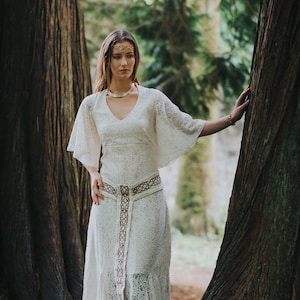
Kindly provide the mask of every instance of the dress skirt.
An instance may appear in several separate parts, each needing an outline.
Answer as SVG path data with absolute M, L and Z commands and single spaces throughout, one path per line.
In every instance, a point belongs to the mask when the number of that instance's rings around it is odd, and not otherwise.
M 84 289 L 83 300 L 170 300 L 169 282 L 170 251 L 171 247 L 169 218 L 167 205 L 161 188 L 159 175 L 155 175 L 145 183 L 138 184 L 134 187 L 120 186 L 116 187 L 104 182 L 104 192 L 105 198 L 100 205 L 93 205 L 91 212 L 88 231 L 84 280 Z

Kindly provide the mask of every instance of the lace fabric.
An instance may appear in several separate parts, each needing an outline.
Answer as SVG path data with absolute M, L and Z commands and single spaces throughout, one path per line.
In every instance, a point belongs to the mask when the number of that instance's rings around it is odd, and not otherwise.
M 115 271 L 116 287 L 118 296 L 120 300 L 124 299 L 125 282 L 126 278 L 125 273 L 126 275 L 127 248 L 128 250 L 128 234 L 130 231 L 130 219 L 132 211 L 133 197 L 140 194 L 147 192 L 151 194 L 158 190 L 157 188 L 161 189 L 161 180 L 159 174 L 156 174 L 139 183 L 132 187 L 121 185 L 118 187 L 114 187 L 104 181 L 103 184 L 104 186 L 103 191 L 114 196 L 119 203 L 117 204 L 119 218 L 118 225 L 118 230 L 119 236 L 117 252 L 115 266 Z
M 97 167 L 102 146 L 101 173 L 107 188 L 104 201 L 98 206 L 93 205 L 90 216 L 86 253 L 83 300 L 134 300 L 169 300 L 169 294 L 170 234 L 170 228 L 168 210 L 158 177 L 150 177 L 158 173 L 158 169 L 166 165 L 177 158 L 194 145 L 205 123 L 203 120 L 194 120 L 188 115 L 182 112 L 162 93 L 156 90 L 138 86 L 139 95 L 136 105 L 127 117 L 119 121 L 110 111 L 106 101 L 106 91 L 88 96 L 82 103 L 76 117 L 68 148 L 79 161 L 86 165 Z

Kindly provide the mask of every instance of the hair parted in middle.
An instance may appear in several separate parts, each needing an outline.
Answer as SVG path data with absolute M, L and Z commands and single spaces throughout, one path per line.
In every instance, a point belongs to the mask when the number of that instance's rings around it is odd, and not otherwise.
M 139 84 L 138 78 L 137 77 L 137 73 L 140 61 L 140 56 L 138 46 L 136 40 L 132 34 L 125 30 L 117 29 L 109 34 L 104 40 L 101 46 L 98 58 L 96 83 L 95 92 L 99 92 L 109 87 L 110 83 L 112 79 L 112 75 L 110 67 L 113 48 L 116 43 L 121 42 L 127 41 L 131 43 L 134 48 L 135 63 L 131 77 L 132 82 Z

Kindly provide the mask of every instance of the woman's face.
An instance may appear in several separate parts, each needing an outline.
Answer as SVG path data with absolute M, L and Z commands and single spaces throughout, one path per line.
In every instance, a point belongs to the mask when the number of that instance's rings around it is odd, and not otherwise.
M 111 62 L 110 66 L 112 75 L 112 79 L 126 79 L 131 78 L 133 71 L 135 63 L 134 47 L 131 43 L 127 41 L 123 41 L 123 42 L 116 43 L 113 47 Z

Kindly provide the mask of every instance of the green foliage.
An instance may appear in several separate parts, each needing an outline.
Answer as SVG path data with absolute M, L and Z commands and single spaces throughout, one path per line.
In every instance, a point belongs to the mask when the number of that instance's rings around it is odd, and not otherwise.
M 208 103 L 217 99 L 221 87 L 224 93 L 226 101 L 231 105 L 248 81 L 259 6 L 259 0 L 248 1 L 236 0 L 222 0 L 220 5 L 221 15 L 221 41 L 217 52 L 213 53 L 207 47 L 210 38 L 205 25 L 209 23 L 210 16 L 198 13 L 197 2 L 181 0 L 138 0 L 113 1 L 81 0 L 85 16 L 86 37 L 90 59 L 94 59 L 102 41 L 109 32 L 117 28 L 126 28 L 137 37 L 142 55 L 142 64 L 140 70 L 140 76 L 144 85 L 157 88 L 164 92 L 183 110 L 195 116 L 208 117 Z M 200 63 L 196 67 L 194 64 L 196 59 Z M 195 68 L 200 69 L 194 74 Z
M 163 1 L 154 1 L 152 5 L 146 4 L 150 1 L 132 1 L 131 10 L 124 13 L 123 18 L 124 22 L 142 39 L 146 42 L 145 54 L 149 57 L 151 57 L 151 61 L 142 67 L 143 81 L 144 85 L 158 88 L 168 95 L 181 109 L 193 115 L 199 115 L 199 110 L 204 114 L 208 112 L 208 108 L 205 100 L 200 98 L 200 87 L 198 84 L 197 79 L 193 78 L 191 70 L 192 69 L 191 62 L 193 57 L 197 54 L 200 38 L 200 33 L 196 30 L 196 26 L 204 16 L 197 15 L 193 6 L 187 5 L 186 1 L 178 0 L 167 0 Z M 132 15 L 132 11 L 137 12 Z
M 241 88 L 244 88 L 248 85 L 250 72 L 254 41 L 255 41 L 256 29 L 258 18 L 260 0 L 245 1 L 243 0 L 222 0 L 220 5 L 221 17 L 221 25 L 220 27 L 222 39 L 219 48 L 219 53 L 213 57 L 211 57 L 210 64 L 210 68 L 206 74 L 208 78 L 215 77 L 220 78 L 220 82 L 224 90 L 225 100 L 231 105 L 232 100 L 235 100 L 241 91 Z
M 217 52 L 213 53 L 207 47 L 210 38 L 207 26 L 202 26 L 209 22 L 210 16 L 197 14 L 197 7 L 180 0 L 160 0 L 156 1 L 131 1 L 131 7 L 123 15 L 123 20 L 145 43 L 145 52 L 147 56 L 152 58 L 148 64 L 143 67 L 142 72 L 145 85 L 158 88 L 164 92 L 183 110 L 195 116 L 199 115 L 208 116 L 208 104 L 219 97 L 219 92 L 221 87 L 225 101 L 230 106 L 248 82 L 259 7 L 259 0 L 248 1 L 236 0 L 222 0 L 220 5 L 221 15 L 221 41 Z M 201 70 L 200 75 L 192 76 L 193 62 L 195 58 L 201 63 Z
M 227 106 L 231 107 L 234 101 L 247 83 L 250 70 L 250 61 L 235 61 L 230 53 L 223 53 L 218 56 L 207 53 L 205 59 L 207 63 L 204 70 L 203 75 L 198 77 L 198 84 L 203 87 L 202 96 L 209 101 L 212 101 L 218 99 L 225 102 Z M 223 89 L 221 95 L 225 97 L 220 99 L 219 88 Z
M 208 101 L 214 100 L 218 97 L 219 87 L 223 92 L 229 107 L 241 91 L 242 87 L 246 85 L 249 77 L 251 62 L 253 44 L 254 44 L 259 1 L 258 0 L 252 1 L 251 9 L 248 8 L 249 3 L 245 1 L 222 0 L 221 5 L 221 31 L 222 41 L 216 54 L 201 45 L 199 52 L 202 70 L 201 74 L 196 80 L 201 89 L 202 97 Z M 177 197 L 177 203 L 180 209 L 174 221 L 174 225 L 183 232 L 195 233 L 195 224 L 191 224 L 191 220 L 195 219 L 195 215 L 201 216 L 203 229 L 204 231 L 208 226 L 206 219 L 206 209 L 208 198 L 205 181 L 206 175 L 204 169 L 206 153 L 206 146 L 200 147 L 196 144 L 198 148 L 194 148 L 185 155 L 184 164 Z
M 164 92 L 183 110 L 195 116 L 208 117 L 210 103 L 222 95 L 230 107 L 243 88 L 248 84 L 260 0 L 247 1 L 241 0 L 222 0 L 220 5 L 221 17 L 220 24 L 215 24 L 211 15 L 199 14 L 198 1 L 172 0 L 132 0 L 116 1 L 81 0 L 85 16 L 86 37 L 92 68 L 101 43 L 104 38 L 108 33 L 117 28 L 125 28 L 134 34 L 138 41 L 142 58 L 139 76 L 142 81 L 143 85 L 160 89 Z M 205 185 L 206 173 L 203 166 L 207 156 L 206 147 L 201 140 L 185 157 L 185 164 L 182 170 L 177 202 L 181 209 L 174 222 L 181 231 L 194 233 L 195 223 L 199 224 L 199 217 L 202 221 L 202 228 L 206 228 L 206 209 L 208 198 Z M 211 40 L 215 39 L 209 33 L 213 26 L 219 26 L 221 35 L 218 44 L 218 48 L 210 48 Z
M 118 15 L 128 7 L 128 1 L 114 1 L 104 0 L 100 1 L 96 0 L 81 0 L 81 5 L 84 13 L 85 35 L 89 57 L 91 61 L 95 58 L 102 42 L 107 35 L 112 31 L 117 28 L 123 28 L 126 26 Z
M 230 50 L 234 52 L 233 55 L 239 52 L 239 57 L 243 51 L 244 50 L 248 51 L 249 46 L 252 46 L 255 38 L 260 2 L 260 0 L 245 1 L 243 0 L 222 0 L 220 8 L 222 15 L 222 21 L 221 34 L 224 40 L 230 48 Z

